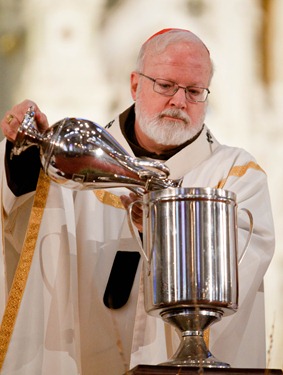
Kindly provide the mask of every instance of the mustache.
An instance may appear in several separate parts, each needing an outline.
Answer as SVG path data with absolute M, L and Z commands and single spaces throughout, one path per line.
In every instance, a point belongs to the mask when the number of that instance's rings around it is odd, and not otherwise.
M 189 124 L 190 122 L 190 117 L 185 113 L 181 110 L 177 109 L 166 109 L 159 114 L 159 118 L 161 119 L 164 117 L 169 116 L 173 118 L 179 119 L 183 121 L 184 121 L 185 124 Z

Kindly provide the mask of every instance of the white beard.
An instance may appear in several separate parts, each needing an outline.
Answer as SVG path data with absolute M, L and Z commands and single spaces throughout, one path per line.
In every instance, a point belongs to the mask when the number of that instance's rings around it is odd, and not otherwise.
M 151 118 L 148 116 L 141 113 L 139 106 L 136 105 L 136 114 L 137 120 L 142 131 L 145 135 L 156 143 L 166 146 L 178 146 L 193 138 L 195 135 L 201 131 L 203 124 L 204 117 L 196 124 L 192 125 L 190 118 L 187 114 L 182 111 L 178 109 L 168 109 L 156 115 Z M 179 120 L 170 120 L 164 118 L 165 114 L 174 118 L 183 120 L 183 123 Z

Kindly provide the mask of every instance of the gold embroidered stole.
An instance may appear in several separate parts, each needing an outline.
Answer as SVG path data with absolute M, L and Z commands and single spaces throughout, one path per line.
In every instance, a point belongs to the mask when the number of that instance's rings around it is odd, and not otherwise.
M 8 349 L 13 332 L 26 284 L 31 266 L 38 235 L 43 214 L 47 199 L 50 183 L 49 179 L 41 169 L 38 181 L 33 204 L 24 243 L 18 265 L 15 274 L 0 328 L 0 372 L 3 365 Z
M 251 161 L 244 165 L 238 165 L 232 166 L 228 174 L 225 178 L 218 182 L 216 188 L 220 188 L 223 189 L 229 177 L 233 176 L 236 177 L 241 177 L 249 170 L 247 169 L 252 169 L 260 171 L 264 173 L 266 172 L 256 163 L 252 161 Z

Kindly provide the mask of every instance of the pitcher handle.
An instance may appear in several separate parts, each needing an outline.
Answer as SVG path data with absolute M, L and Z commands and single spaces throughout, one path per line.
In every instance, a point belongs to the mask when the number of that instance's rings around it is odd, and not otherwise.
M 130 229 L 131 235 L 132 233 L 133 238 L 135 238 L 137 242 L 139 247 L 139 251 L 148 269 L 148 273 L 150 273 L 150 260 L 145 252 L 143 248 L 142 242 L 139 236 L 137 236 L 134 227 L 134 225 L 132 217 L 132 210 L 134 205 L 138 203 L 142 205 L 146 205 L 145 204 L 142 200 L 138 200 L 131 202 L 128 207 L 127 212 L 128 224 Z
M 250 243 L 251 238 L 253 230 L 253 216 L 251 212 L 247 209 L 245 208 L 241 208 L 241 210 L 245 211 L 247 214 L 249 218 L 250 223 L 249 228 L 249 234 L 243 250 L 240 258 L 238 262 L 238 264 L 239 266 L 241 262 L 245 255 L 247 250 Z

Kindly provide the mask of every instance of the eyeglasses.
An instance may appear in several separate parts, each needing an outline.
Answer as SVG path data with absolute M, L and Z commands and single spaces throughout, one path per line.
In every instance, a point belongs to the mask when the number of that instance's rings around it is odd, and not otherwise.
M 146 75 L 142 73 L 138 72 L 138 74 L 152 81 L 153 83 L 153 89 L 155 92 L 165 96 L 174 96 L 180 88 L 184 90 L 186 99 L 190 102 L 196 103 L 199 102 L 205 102 L 210 92 L 209 88 L 204 88 L 200 87 L 192 86 L 183 87 L 174 82 L 167 80 L 161 79 L 159 78 L 155 79 Z

